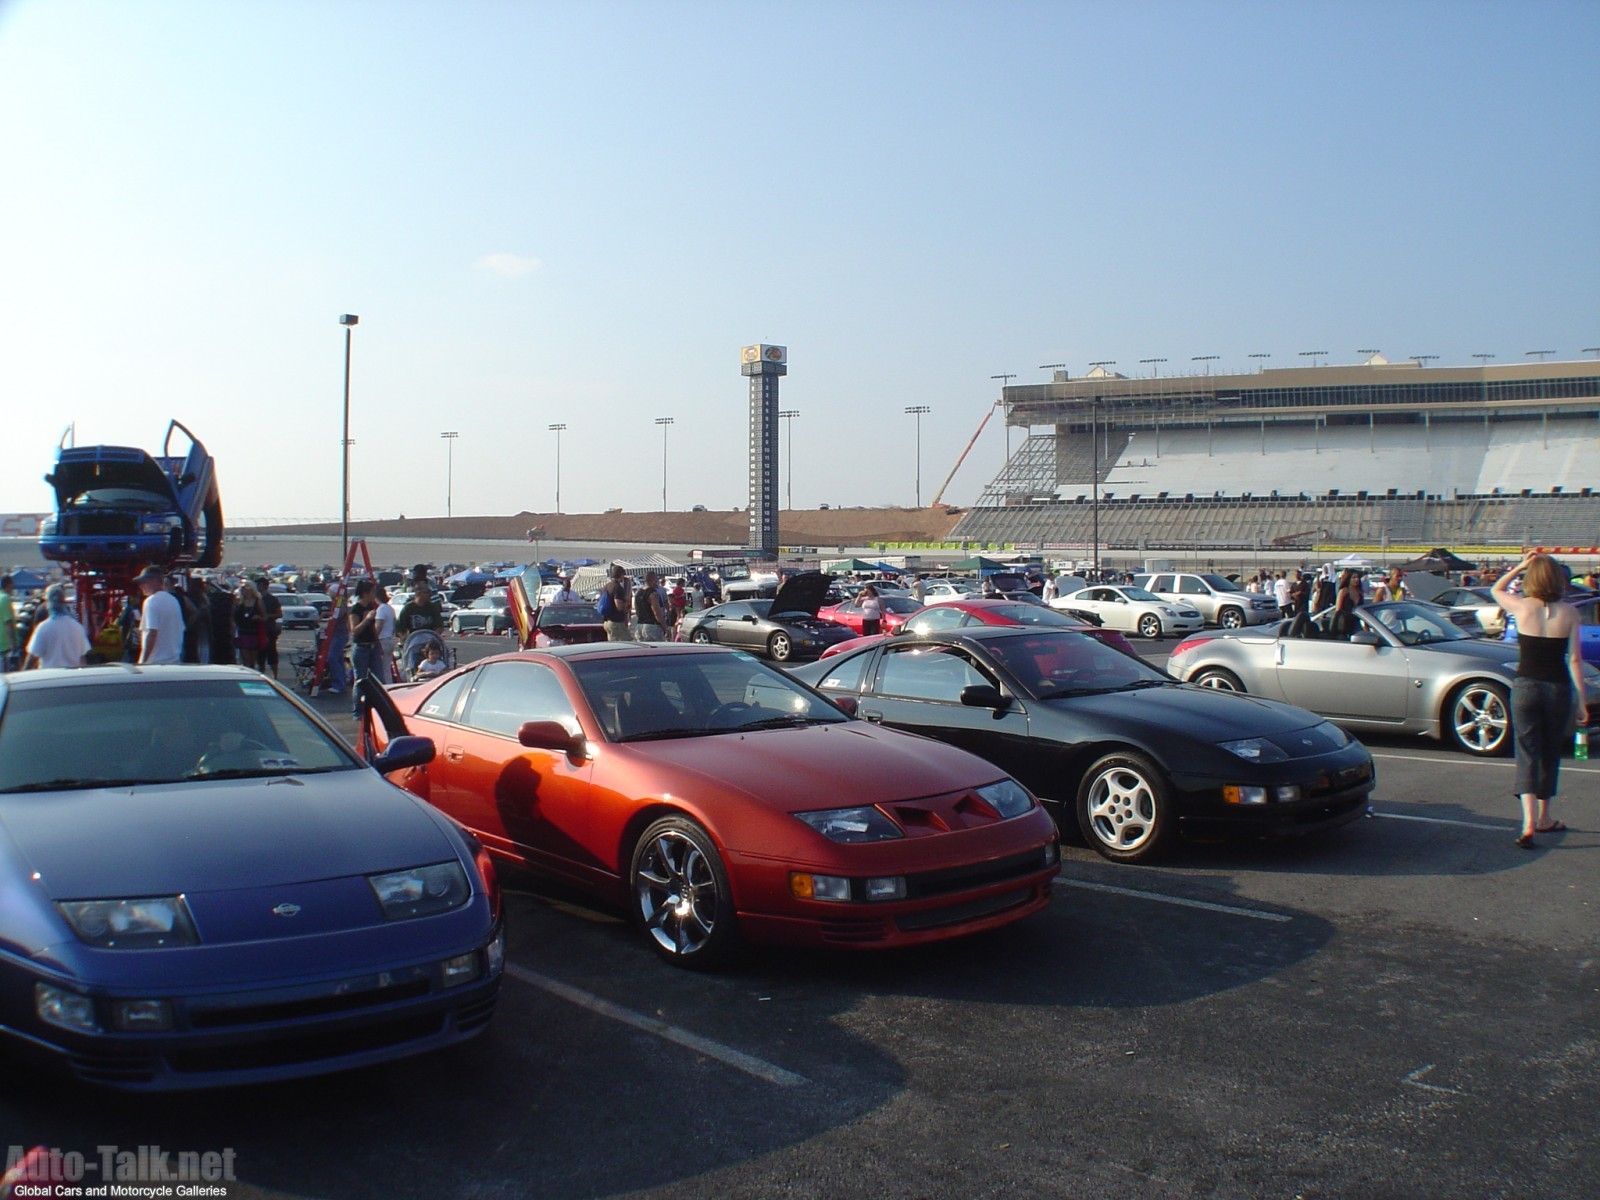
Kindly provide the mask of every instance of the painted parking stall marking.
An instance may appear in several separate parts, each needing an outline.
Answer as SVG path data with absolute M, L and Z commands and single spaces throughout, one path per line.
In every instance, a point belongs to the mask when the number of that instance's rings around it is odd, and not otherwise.
M 506 964 L 505 974 L 600 1015 L 690 1049 L 771 1084 L 788 1088 L 808 1085 L 811 1080 L 723 1044 L 634 1011 L 516 964 Z
M 1287 923 L 1295 919 L 1288 915 L 1241 907 L 1191 899 L 1112 885 L 1057 878 L 1056 886 L 1072 887 L 1129 897 L 1153 902 L 1162 903 L 1277 923 Z

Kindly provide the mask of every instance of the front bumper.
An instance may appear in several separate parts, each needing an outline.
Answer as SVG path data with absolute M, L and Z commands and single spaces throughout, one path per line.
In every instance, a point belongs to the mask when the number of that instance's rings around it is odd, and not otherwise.
M 130 1090 L 176 1090 L 268 1082 L 328 1073 L 419 1054 L 469 1039 L 483 1030 L 492 1015 L 499 992 L 504 955 L 504 928 L 497 923 L 492 934 L 449 955 L 389 964 L 380 969 L 278 983 L 234 991 L 157 991 L 83 986 L 42 972 L 9 969 L 0 980 L 0 1033 L 17 1048 L 90 1083 Z M 39 1019 L 34 1011 L 34 984 L 40 982 L 93 997 L 100 1032 L 60 1028 Z M 135 1033 L 113 1030 L 109 1017 L 112 1001 L 157 997 L 171 1001 L 173 1018 L 171 1030 Z M 440 963 L 470 953 L 477 954 L 480 974 L 473 981 L 445 988 Z
M 1320 756 L 1314 770 L 1285 770 L 1248 782 L 1272 787 L 1293 784 L 1303 789 L 1300 801 L 1253 804 L 1230 804 L 1223 800 L 1221 779 L 1177 775 L 1174 780 L 1180 792 L 1179 827 L 1188 835 L 1241 833 L 1261 837 L 1298 836 L 1328 830 L 1358 819 L 1365 814 L 1376 780 L 1375 768 L 1365 750 L 1354 743 L 1335 754 Z M 1281 766 L 1294 768 L 1296 764 L 1288 763 Z

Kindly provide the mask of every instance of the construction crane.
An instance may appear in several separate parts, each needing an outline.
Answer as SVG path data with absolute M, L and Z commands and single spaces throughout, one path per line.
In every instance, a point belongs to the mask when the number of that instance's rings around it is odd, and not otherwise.
M 959 457 L 956 463 L 941 485 L 931 502 L 931 507 L 938 507 L 943 495 L 983 431 L 988 421 L 997 409 L 1002 406 L 1003 401 L 997 400 L 986 412 L 976 431 Z

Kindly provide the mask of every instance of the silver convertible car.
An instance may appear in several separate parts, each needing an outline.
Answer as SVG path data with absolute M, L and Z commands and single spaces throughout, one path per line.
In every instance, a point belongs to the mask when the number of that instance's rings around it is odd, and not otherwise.
M 1358 607 L 1359 631 L 1337 639 L 1330 633 L 1331 609 L 1316 616 L 1293 637 L 1291 621 L 1244 631 L 1193 636 L 1176 645 L 1167 665 L 1168 673 L 1182 681 L 1286 701 L 1319 714 L 1351 729 L 1429 735 L 1474 755 L 1489 756 L 1512 751 L 1511 689 L 1517 656 L 1506 644 L 1472 637 L 1452 623 L 1444 609 L 1405 601 Z M 1600 706 L 1600 672 L 1587 668 L 1587 693 L 1590 709 Z

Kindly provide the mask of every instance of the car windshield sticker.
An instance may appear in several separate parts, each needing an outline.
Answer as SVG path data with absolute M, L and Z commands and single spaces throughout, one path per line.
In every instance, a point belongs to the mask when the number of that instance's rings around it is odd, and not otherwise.
M 263 756 L 259 761 L 260 767 L 264 769 L 285 770 L 296 770 L 301 767 L 297 759 L 286 757 L 275 757 L 271 758 Z
M 270 696 L 274 694 L 274 690 L 271 685 L 264 682 L 241 682 L 239 686 L 242 693 L 248 695 L 259 695 Z
M 744 651 L 735 651 L 733 655 L 736 658 L 747 661 L 755 661 L 754 656 Z

